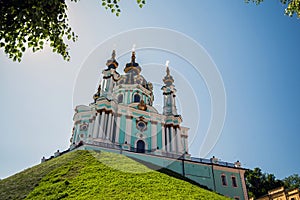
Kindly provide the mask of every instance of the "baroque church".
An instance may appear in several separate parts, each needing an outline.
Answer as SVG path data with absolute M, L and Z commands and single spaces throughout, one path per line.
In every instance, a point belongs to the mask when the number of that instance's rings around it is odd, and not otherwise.
M 191 157 L 188 148 L 188 128 L 181 125 L 182 121 L 181 115 L 177 113 L 176 104 L 176 91 L 168 64 L 166 64 L 166 74 L 162 76 L 163 85 L 161 89 L 163 97 L 163 110 L 160 114 L 153 105 L 154 99 L 152 83 L 148 81 L 141 75 L 142 67 L 136 62 L 135 51 L 132 51 L 131 60 L 124 67 L 124 74 L 122 75 L 117 72 L 119 64 L 116 60 L 116 54 L 113 50 L 112 57 L 107 61 L 105 69 L 102 72 L 102 81 L 99 85 L 96 93 L 93 97 L 93 102 L 88 105 L 80 105 L 75 108 L 74 125 L 72 132 L 72 136 L 70 140 L 71 144 L 70 148 L 66 152 L 76 150 L 88 150 L 107 151 L 115 153 L 119 153 L 131 158 L 146 162 L 158 167 L 165 168 L 181 175 L 211 190 L 236 200 L 247 200 L 248 198 L 246 185 L 244 176 L 246 169 L 242 168 L 240 162 L 230 163 L 221 161 L 215 157 L 208 159 Z M 58 151 L 54 157 L 64 154 Z M 42 161 L 48 160 L 43 158 Z
M 77 106 L 75 110 L 73 133 L 71 140 L 71 147 L 83 143 L 101 145 L 119 145 L 123 149 L 141 153 L 145 152 L 149 153 L 174 155 L 175 156 L 180 156 L 184 154 L 188 155 L 188 132 L 189 128 L 181 126 L 182 118 L 177 112 L 176 105 L 176 90 L 174 84 L 174 80 L 170 73 L 169 67 L 166 65 L 166 73 L 162 80 L 164 84 L 161 89 L 164 101 L 163 104 L 163 113 L 159 113 L 153 105 L 154 97 L 152 83 L 146 80 L 141 74 L 142 68 L 136 61 L 135 51 L 132 50 L 131 61 L 125 65 L 123 76 L 118 73 L 118 64 L 115 51 L 113 51 L 111 59 L 107 60 L 106 67 L 102 72 L 102 83 L 99 84 L 96 94 L 93 96 L 94 102 L 88 106 L 82 105 Z

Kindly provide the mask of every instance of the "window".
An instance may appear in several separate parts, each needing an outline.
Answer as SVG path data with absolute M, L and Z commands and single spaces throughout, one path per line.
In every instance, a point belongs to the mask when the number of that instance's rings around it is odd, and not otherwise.
M 140 102 L 140 95 L 139 94 L 135 94 L 134 97 L 134 102 Z
M 227 182 L 226 177 L 223 173 L 221 176 L 222 185 L 225 186 L 227 186 Z
M 142 121 L 138 121 L 137 124 L 137 129 L 141 131 L 145 131 L 147 128 L 147 124 L 146 123 Z
M 123 101 L 123 94 L 119 94 L 118 97 L 118 103 L 122 103 Z
M 238 197 L 234 197 L 234 200 L 240 200 L 240 198 Z
M 103 79 L 102 81 L 102 85 L 103 91 L 107 91 L 107 80 Z
M 237 187 L 237 184 L 236 177 L 232 176 L 231 179 L 232 177 L 232 185 L 233 187 Z
M 81 124 L 80 127 L 80 131 L 86 131 L 88 128 L 88 124 L 84 123 L 85 124 Z

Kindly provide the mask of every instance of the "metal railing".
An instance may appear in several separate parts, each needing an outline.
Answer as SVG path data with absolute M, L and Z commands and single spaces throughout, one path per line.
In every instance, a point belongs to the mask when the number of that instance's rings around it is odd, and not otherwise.
M 62 152 L 57 151 L 54 156 L 52 156 L 46 159 L 45 157 L 42 158 L 42 162 L 48 161 L 49 160 L 53 158 L 64 154 L 72 150 L 84 145 L 89 145 L 106 148 L 118 150 L 122 153 L 122 151 L 127 151 L 135 153 L 141 153 L 154 156 L 164 157 L 176 159 L 186 161 L 190 161 L 199 163 L 219 165 L 229 167 L 236 167 L 235 164 L 221 161 L 217 160 L 208 159 L 192 157 L 188 158 L 185 157 L 185 154 L 178 154 L 167 152 L 162 152 L 156 153 L 158 149 L 142 150 L 137 148 L 133 148 L 131 147 L 128 149 L 124 149 L 120 144 L 101 142 L 93 141 L 91 142 L 81 142 L 75 146 L 70 149 L 70 148 Z
M 154 152 L 158 150 L 157 149 L 145 150 L 142 152 L 140 152 L 140 149 L 130 147 L 130 149 L 122 149 L 122 146 L 118 144 L 111 143 L 99 142 L 94 141 L 92 142 L 85 142 L 84 144 L 102 147 L 107 148 L 114 149 L 122 151 L 127 151 L 137 153 L 143 153 L 145 154 L 157 156 L 171 158 L 182 160 L 191 161 L 199 163 L 210 164 L 214 164 L 229 167 L 235 167 L 235 164 L 227 162 L 219 161 L 212 161 L 212 159 L 206 159 L 202 158 L 190 157 L 190 159 L 186 159 L 184 154 L 178 154 L 167 152 L 161 152 L 158 154 L 157 154 Z

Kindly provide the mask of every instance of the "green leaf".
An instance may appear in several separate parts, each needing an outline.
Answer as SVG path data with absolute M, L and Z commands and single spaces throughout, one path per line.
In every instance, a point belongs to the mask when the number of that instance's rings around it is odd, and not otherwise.
M 65 60 L 69 60 L 69 53 L 65 41 L 68 40 L 76 41 L 78 37 L 72 30 L 71 26 L 68 23 L 67 8 L 68 8 L 65 0 L 54 0 L 38 1 L 32 0 L 22 1 L 22 5 L 18 0 L 2 1 L 0 0 L 1 16 L 0 48 L 3 47 L 4 52 L 12 59 L 16 61 L 23 56 L 24 53 L 18 54 L 18 52 L 26 52 L 27 48 L 31 48 L 34 52 L 43 48 L 45 41 L 49 41 L 51 47 L 53 51 L 61 55 Z M 120 15 L 121 10 L 118 4 L 121 0 L 102 0 L 101 2 L 102 6 L 118 16 Z M 146 0 L 137 0 L 138 6 L 141 8 Z M 71 2 L 78 2 L 78 0 L 71 0 Z M 8 17 L 2 17 L 4 16 L 10 16 Z M 12 18 L 14 22 L 12 24 Z M 25 43 L 28 46 L 24 46 Z

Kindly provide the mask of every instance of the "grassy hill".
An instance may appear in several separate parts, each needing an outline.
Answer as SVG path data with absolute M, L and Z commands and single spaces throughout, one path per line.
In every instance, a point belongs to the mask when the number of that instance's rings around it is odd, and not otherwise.
M 211 200 L 216 199 L 229 199 L 182 180 L 167 175 L 151 169 L 131 159 L 121 155 L 105 152 L 74 151 L 40 164 L 0 181 L 0 199 L 96 199 L 190 199 L 207 199 Z

